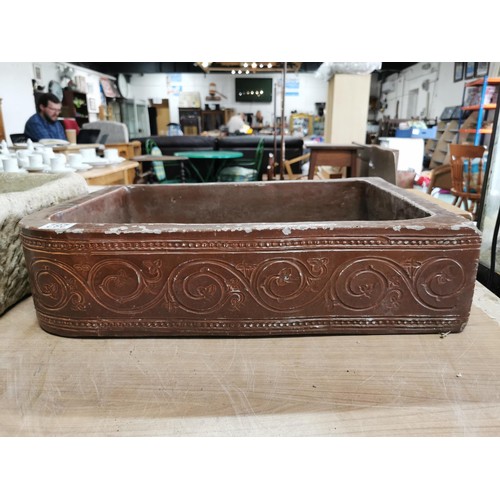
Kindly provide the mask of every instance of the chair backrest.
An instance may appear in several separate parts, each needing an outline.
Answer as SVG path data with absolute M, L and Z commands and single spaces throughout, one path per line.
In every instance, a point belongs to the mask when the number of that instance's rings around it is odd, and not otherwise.
M 155 160 L 150 163 L 152 163 L 153 170 L 156 177 L 157 181 L 161 182 L 167 179 L 165 167 L 163 161 Z M 162 152 L 154 140 L 148 139 L 145 144 L 146 154 L 154 156 L 161 156 Z
M 450 144 L 451 182 L 451 191 L 467 197 L 476 198 L 480 197 L 486 163 L 486 148 L 483 146 L 479 146 L 460 144 Z
M 368 177 L 379 177 L 396 186 L 396 175 L 398 160 L 398 152 L 392 149 L 376 145 L 372 145 L 370 148 L 370 162 L 368 170 Z
M 112 121 L 105 121 L 99 120 L 97 121 L 90 122 L 82 125 L 82 129 L 99 129 L 102 134 L 108 134 L 106 144 L 117 143 L 129 143 L 129 133 L 126 124 L 118 122 Z M 98 142 L 100 142 L 98 138 Z
M 264 147 L 264 140 L 260 139 L 256 149 L 255 160 L 255 168 L 259 174 L 261 169 L 263 157 Z

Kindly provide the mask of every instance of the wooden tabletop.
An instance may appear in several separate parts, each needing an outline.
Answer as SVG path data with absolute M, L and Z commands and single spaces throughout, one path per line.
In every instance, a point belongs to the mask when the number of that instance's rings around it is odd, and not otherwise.
M 102 167 L 93 167 L 92 169 L 84 171 L 77 171 L 77 173 L 81 175 L 86 179 L 88 184 L 93 185 L 131 184 L 134 182 L 135 174 L 135 168 L 139 165 L 137 161 L 126 160 L 121 162 Z
M 435 196 L 433 196 L 417 188 L 408 188 L 412 193 L 434 203 L 438 204 L 439 206 L 448 210 L 469 220 L 473 220 L 473 216 L 472 213 L 441 199 Z
M 27 298 L 0 317 L 0 436 L 111 436 L 496 436 L 500 435 L 500 346 L 499 299 L 477 283 L 470 320 L 464 331 L 458 334 L 359 335 L 305 337 L 241 338 L 83 339 L 58 337 L 44 332 L 38 325 L 31 296 Z

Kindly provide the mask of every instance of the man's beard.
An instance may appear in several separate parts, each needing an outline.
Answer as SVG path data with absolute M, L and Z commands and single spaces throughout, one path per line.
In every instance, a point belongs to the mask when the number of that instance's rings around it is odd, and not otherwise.
M 50 123 L 52 124 L 56 123 L 57 119 L 55 120 L 51 118 L 51 117 L 44 113 L 43 115 L 46 120 Z

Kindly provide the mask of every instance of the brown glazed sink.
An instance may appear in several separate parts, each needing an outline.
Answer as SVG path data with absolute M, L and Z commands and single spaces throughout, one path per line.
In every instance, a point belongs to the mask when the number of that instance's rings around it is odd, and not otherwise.
M 468 321 L 478 263 L 480 235 L 473 223 L 376 177 L 343 180 L 123 186 L 107 188 L 22 218 L 21 223 L 22 242 L 39 323 L 46 331 L 63 336 L 86 337 L 217 336 L 249 336 L 331 334 L 440 333 L 461 331 Z

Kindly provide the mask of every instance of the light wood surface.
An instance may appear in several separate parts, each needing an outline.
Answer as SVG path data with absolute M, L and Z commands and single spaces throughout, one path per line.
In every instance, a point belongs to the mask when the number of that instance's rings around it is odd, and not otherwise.
M 31 296 L 0 317 L 0 435 L 7 436 L 341 436 L 500 436 L 500 322 L 491 315 L 500 312 L 499 299 L 477 283 L 470 321 L 460 334 L 368 335 L 257 338 L 77 339 L 58 337 L 44 332 L 38 325 Z
M 89 185 L 104 185 L 127 184 L 133 184 L 135 177 L 135 168 L 139 166 L 139 162 L 127 160 L 117 164 L 104 167 L 95 167 L 90 170 L 77 173 L 84 177 Z
M 433 202 L 437 204 L 442 208 L 446 209 L 469 220 L 473 220 L 473 215 L 468 211 L 462 209 L 435 196 L 431 196 L 431 195 L 417 188 L 413 188 L 409 190 L 415 194 L 429 201 Z

